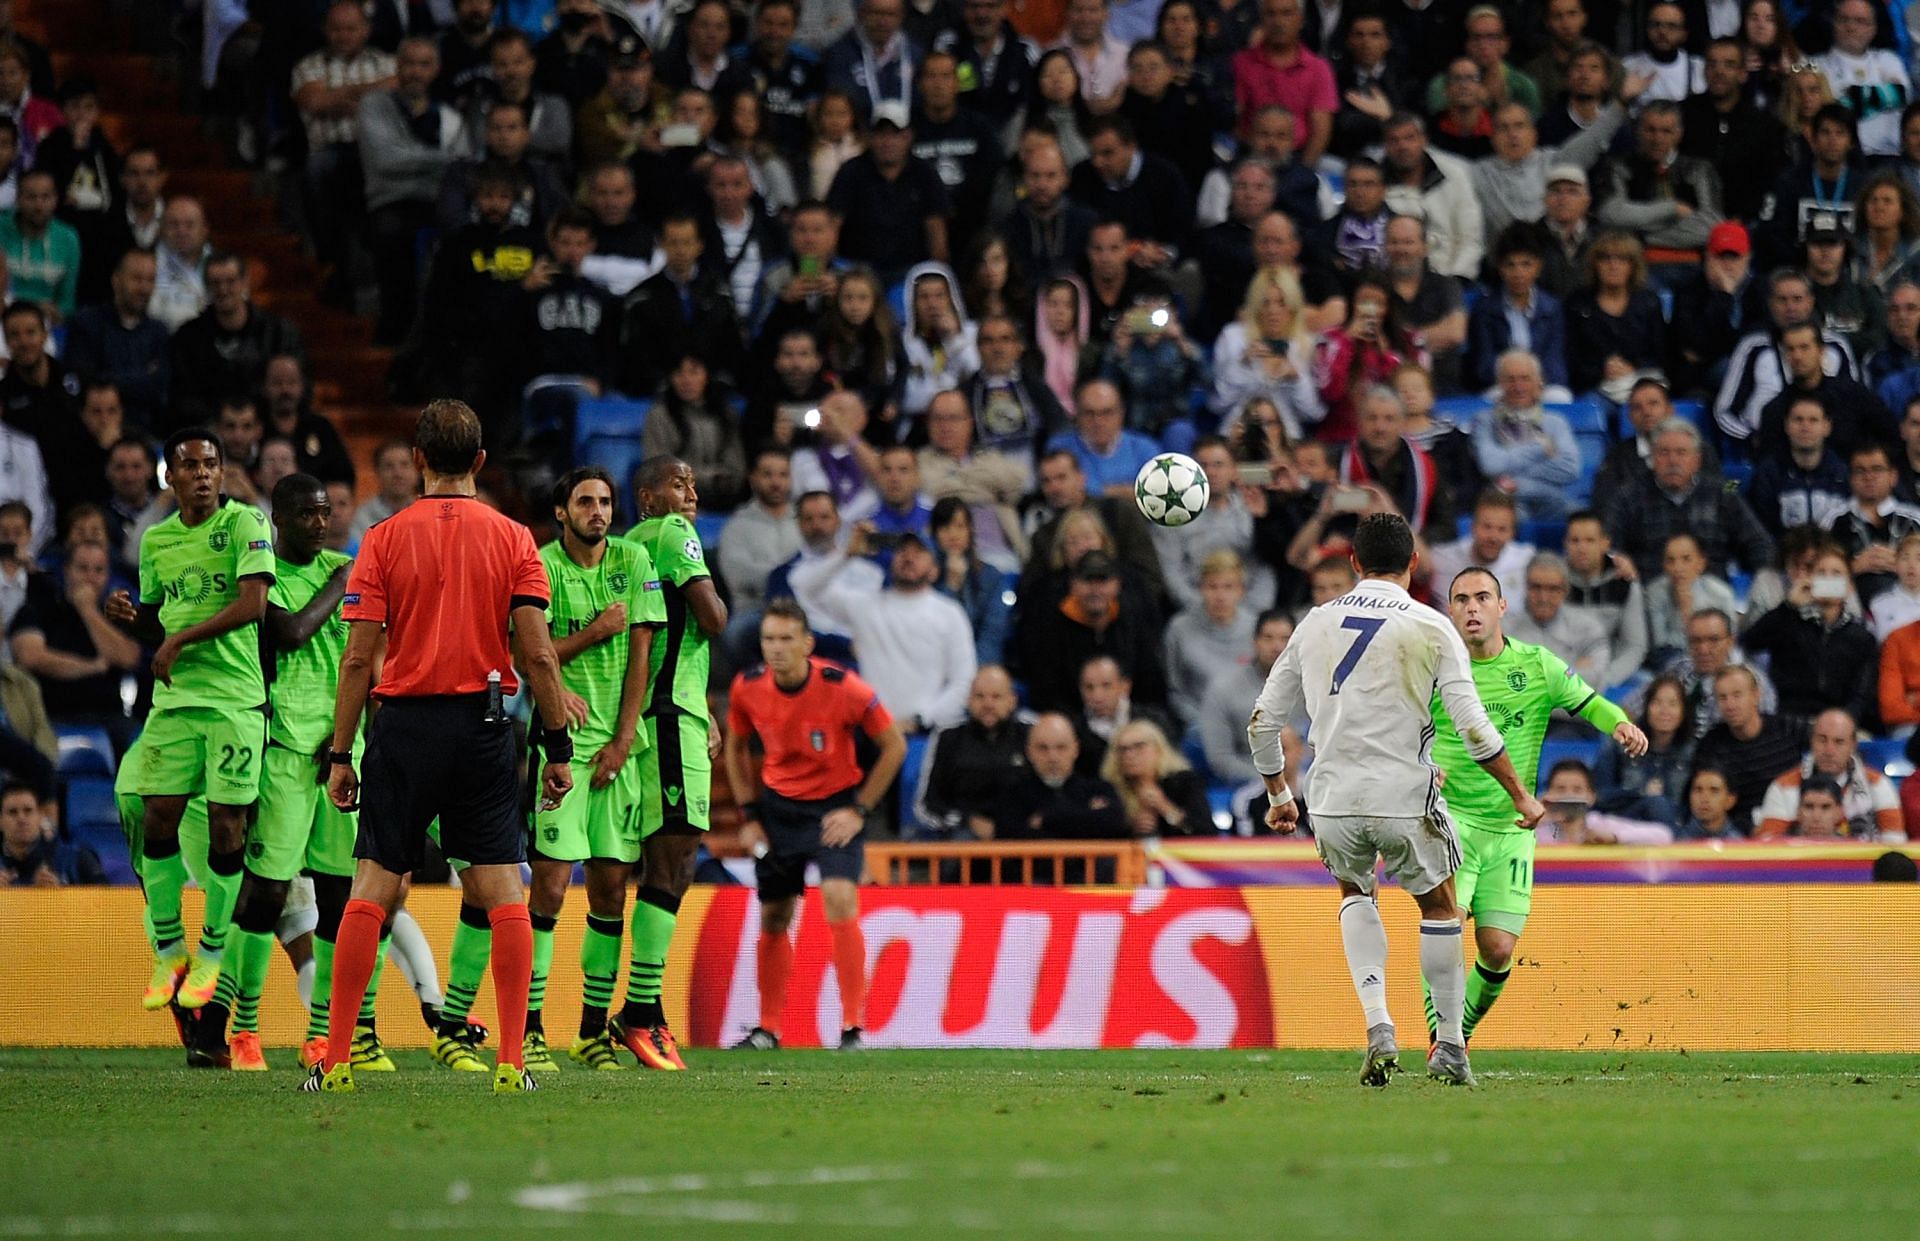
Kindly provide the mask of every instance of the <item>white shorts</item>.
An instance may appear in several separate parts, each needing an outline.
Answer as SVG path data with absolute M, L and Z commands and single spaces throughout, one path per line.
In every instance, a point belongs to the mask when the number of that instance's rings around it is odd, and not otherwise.
M 276 926 L 276 936 L 284 945 L 317 928 L 318 912 L 312 880 L 303 873 L 291 882 L 281 917 Z
M 1452 877 L 1461 864 L 1461 850 L 1453 825 L 1443 812 L 1419 818 L 1313 815 L 1312 826 L 1318 851 L 1325 867 L 1338 879 L 1371 896 L 1376 889 L 1376 866 L 1383 860 L 1388 873 L 1412 895 L 1425 895 Z

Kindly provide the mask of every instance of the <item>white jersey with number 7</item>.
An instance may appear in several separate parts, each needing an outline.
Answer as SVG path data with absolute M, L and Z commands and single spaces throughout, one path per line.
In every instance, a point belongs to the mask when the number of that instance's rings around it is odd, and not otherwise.
M 1464 643 L 1450 621 L 1391 582 L 1368 578 L 1344 596 L 1314 608 L 1298 627 L 1281 658 L 1276 661 L 1257 700 L 1248 729 L 1254 764 L 1261 773 L 1282 772 L 1281 728 L 1303 704 L 1310 721 L 1313 762 L 1307 777 L 1306 802 L 1313 814 L 1417 819 L 1444 809 L 1437 771 L 1428 758 L 1435 731 L 1429 705 L 1437 689 L 1471 756 L 1483 762 L 1497 756 L 1505 745 L 1477 696 Z

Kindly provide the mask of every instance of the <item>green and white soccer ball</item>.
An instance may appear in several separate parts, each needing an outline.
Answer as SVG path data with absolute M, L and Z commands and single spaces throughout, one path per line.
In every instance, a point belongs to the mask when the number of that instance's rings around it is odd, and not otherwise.
M 1196 519 L 1207 508 L 1210 492 L 1208 480 L 1201 466 L 1193 459 L 1180 453 L 1166 452 L 1153 457 L 1136 475 L 1135 492 L 1137 508 L 1151 523 L 1166 527 L 1181 527 Z

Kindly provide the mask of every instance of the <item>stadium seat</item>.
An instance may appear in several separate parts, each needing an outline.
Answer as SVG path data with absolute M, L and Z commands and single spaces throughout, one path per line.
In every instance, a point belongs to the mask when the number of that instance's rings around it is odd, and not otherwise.
M 695 530 L 707 554 L 711 555 L 718 545 L 721 532 L 726 522 L 726 515 L 701 512 L 694 519 Z
M 1586 738 L 1549 736 L 1542 744 L 1536 791 L 1545 788 L 1551 770 L 1555 764 L 1570 759 L 1576 759 L 1586 764 L 1590 770 L 1597 761 L 1603 742 L 1595 735 Z
M 1576 435 L 1590 434 L 1609 439 L 1609 427 L 1611 404 L 1592 396 L 1588 396 L 1574 402 L 1549 404 L 1546 409 L 1563 417 Z
M 608 470 L 617 483 L 615 501 L 620 523 L 631 523 L 634 519 L 632 478 L 645 453 L 638 437 L 599 435 L 588 438 L 576 454 L 576 464 L 600 466 Z
M 58 729 L 58 755 L 57 772 L 64 776 L 85 774 L 102 775 L 111 779 L 116 769 L 113 744 L 106 730 L 99 727 L 63 726 Z
M 109 827 L 119 831 L 119 814 L 111 780 L 100 775 L 76 775 L 66 781 L 66 798 L 65 821 L 72 829 L 81 825 Z
M 1519 523 L 1517 534 L 1518 540 L 1541 550 L 1558 552 L 1564 545 L 1567 523 L 1562 520 L 1537 520 Z
M 1907 760 L 1905 742 L 1893 739 L 1863 739 L 1858 744 L 1859 755 L 1865 763 L 1881 770 L 1890 776 L 1903 777 L 1913 771 L 1913 765 Z
M 75 844 L 92 850 L 98 858 L 108 882 L 117 886 L 134 886 L 137 882 L 127 841 L 117 822 L 106 825 L 96 824 L 70 825 L 69 834 Z
M 919 786 L 920 772 L 930 747 L 930 738 L 924 734 L 907 737 L 906 755 L 898 777 L 900 830 L 903 837 L 907 835 L 910 828 L 933 826 L 921 823 L 915 812 L 915 801 Z
M 630 437 L 637 443 L 644 432 L 645 422 L 652 405 L 651 400 L 639 400 L 618 396 L 608 396 L 581 401 L 575 410 L 573 438 L 573 457 L 576 464 L 590 463 L 586 448 L 590 440 L 603 437 Z

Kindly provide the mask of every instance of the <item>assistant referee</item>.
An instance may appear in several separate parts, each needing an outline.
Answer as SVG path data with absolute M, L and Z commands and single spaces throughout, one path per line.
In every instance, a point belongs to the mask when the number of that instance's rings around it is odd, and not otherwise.
M 312 1091 L 350 1091 L 352 1029 L 376 960 L 380 928 L 399 903 L 405 877 L 422 864 L 427 829 L 437 816 L 444 853 L 467 864 L 461 878 L 466 902 L 487 910 L 492 928 L 491 966 L 501 1023 L 495 1093 L 535 1089 L 521 1059 L 534 943 L 519 872 L 525 848 L 513 728 L 498 699 L 518 689 L 509 648 L 509 625 L 544 725 L 536 739 L 545 752 L 542 804 L 556 808 L 572 785 L 558 661 L 547 625 L 548 579 L 529 530 L 477 501 L 474 477 L 485 461 L 480 420 L 462 401 L 437 400 L 426 407 L 417 424 L 412 458 L 425 483 L 423 498 L 369 530 L 347 584 L 342 613 L 351 626 L 337 691 L 329 792 L 336 807 L 360 810 L 353 888 L 336 937 L 328 1053 L 303 1085 Z M 379 703 L 364 753 L 364 787 L 353 770 L 351 748 L 371 693 Z

